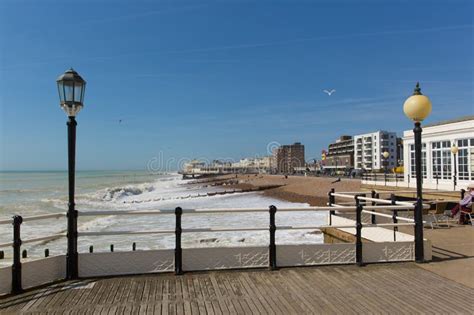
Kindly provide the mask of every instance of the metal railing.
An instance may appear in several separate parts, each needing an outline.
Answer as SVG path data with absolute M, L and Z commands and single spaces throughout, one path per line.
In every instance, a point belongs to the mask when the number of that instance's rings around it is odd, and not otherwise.
M 377 173 L 373 172 L 375 173 L 363 173 L 361 177 L 363 181 L 366 181 L 381 182 L 385 184 L 387 187 L 387 183 L 395 183 L 395 186 L 398 186 L 398 183 L 404 181 L 404 175 L 402 174 L 390 173 Z
M 272 270 L 278 267 L 276 251 L 277 246 L 275 233 L 279 230 L 319 230 L 327 228 L 344 229 L 355 229 L 355 262 L 359 265 L 363 265 L 362 248 L 362 228 L 371 227 L 394 228 L 394 242 L 396 231 L 400 226 L 414 226 L 414 220 L 398 216 L 397 210 L 413 210 L 415 206 L 411 203 L 391 200 L 378 199 L 376 194 L 367 197 L 361 193 L 336 193 L 333 189 L 329 194 L 329 204 L 325 207 L 310 207 L 278 208 L 272 205 L 267 208 L 254 208 L 202 209 L 183 209 L 179 207 L 172 209 L 108 211 L 78 211 L 78 217 L 117 216 L 140 216 L 175 215 L 174 229 L 145 230 L 81 231 L 70 236 L 62 233 L 22 240 L 21 235 L 21 226 L 24 222 L 67 217 L 64 213 L 40 215 L 28 217 L 14 216 L 13 219 L 1 220 L 0 224 L 13 224 L 13 241 L 8 243 L 0 244 L 0 247 L 13 247 L 12 280 L 12 293 L 18 293 L 22 291 L 21 257 L 21 248 L 22 244 L 58 239 L 64 237 L 72 238 L 77 243 L 79 237 L 122 235 L 126 236 L 137 235 L 156 235 L 175 234 L 174 259 L 174 272 L 178 275 L 183 273 L 183 252 L 181 239 L 183 233 L 226 232 L 245 232 L 268 231 L 269 235 L 268 252 L 268 268 Z M 269 226 L 218 227 L 182 228 L 183 216 L 224 214 L 246 213 L 268 213 Z M 329 212 L 329 223 L 324 225 L 276 225 L 275 220 L 279 212 Z M 355 214 L 356 218 L 354 223 L 337 225 L 332 223 L 332 218 L 336 213 Z M 355 205 L 337 205 L 336 198 L 354 199 Z M 378 216 L 383 217 L 391 217 L 394 221 L 390 223 L 377 223 L 374 218 Z M 362 223 L 362 213 L 371 215 L 373 219 L 370 223 Z M 390 210 L 394 212 L 392 216 L 374 211 L 377 210 Z M 71 258 L 67 255 L 66 260 Z
M 13 251 L 12 268 L 12 294 L 18 293 L 22 292 L 22 277 L 21 254 L 21 247 L 23 244 L 39 242 L 58 239 L 67 236 L 66 233 L 59 233 L 46 236 L 27 239 L 21 239 L 21 227 L 22 223 L 49 219 L 66 217 L 66 213 L 57 213 L 55 214 L 50 214 L 31 216 L 23 217 L 19 215 L 16 215 L 11 219 L 4 220 L 0 221 L 0 225 L 13 224 L 13 237 L 12 242 L 0 244 L 0 248 L 9 247 L 11 246 Z

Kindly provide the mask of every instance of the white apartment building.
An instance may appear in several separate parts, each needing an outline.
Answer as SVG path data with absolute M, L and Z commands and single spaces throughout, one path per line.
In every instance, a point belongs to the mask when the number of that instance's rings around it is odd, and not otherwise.
M 387 160 L 387 166 L 389 169 L 395 167 L 397 164 L 397 141 L 396 132 L 380 131 L 354 136 L 354 169 L 377 170 L 385 169 L 385 161 L 382 155 L 386 150 L 390 154 Z
M 465 189 L 468 183 L 474 181 L 474 116 L 466 116 L 456 119 L 422 126 L 423 130 L 422 135 L 422 165 L 423 187 L 426 188 L 449 190 L 454 190 Z M 414 146 L 414 137 L 412 129 L 404 132 L 404 175 L 405 185 L 411 187 L 416 187 L 415 159 Z M 456 170 L 454 167 L 455 162 L 454 155 L 450 150 L 453 145 L 457 146 L 459 150 L 456 156 Z M 457 176 L 457 183 L 456 188 L 454 185 L 454 172 Z

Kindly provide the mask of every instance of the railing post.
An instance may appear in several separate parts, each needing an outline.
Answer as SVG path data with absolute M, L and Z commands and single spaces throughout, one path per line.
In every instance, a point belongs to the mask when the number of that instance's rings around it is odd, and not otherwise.
M 362 220 L 361 216 L 363 208 L 363 207 L 358 198 L 358 195 L 355 196 L 356 204 L 356 263 L 359 267 L 363 265 L 362 252 L 362 238 L 361 234 L 362 230 Z
M 182 209 L 181 207 L 177 207 L 176 209 L 175 207 L 176 222 L 175 231 L 175 275 L 179 275 L 183 274 L 182 265 L 182 255 L 181 238 L 182 230 L 181 223 Z
M 21 254 L 21 243 L 22 245 L 21 236 L 21 225 L 23 221 L 22 217 L 16 214 L 13 218 L 13 254 L 12 277 L 12 286 L 11 290 L 12 294 L 17 294 L 23 292 L 22 285 L 22 277 Z
M 273 204 L 269 208 L 270 217 L 270 221 L 269 230 L 270 234 L 269 255 L 269 269 L 274 271 L 277 267 L 276 262 L 276 250 L 275 237 L 276 227 L 275 220 L 275 216 L 277 209 Z
M 335 196 L 331 195 L 334 193 L 335 193 L 335 189 L 333 187 L 328 194 L 329 200 L 329 206 L 331 206 L 332 207 L 335 203 Z M 336 214 L 335 213 L 335 210 L 330 210 L 329 217 L 329 225 L 332 225 L 332 215 Z
M 464 199 L 465 195 L 465 192 L 467 192 L 463 189 L 462 188 L 460 192 L 461 196 L 461 200 Z
M 392 219 L 394 224 L 397 224 L 398 222 L 397 218 L 398 214 L 398 210 L 394 209 L 392 211 Z M 395 194 L 391 194 L 391 205 L 396 205 L 396 196 Z M 396 232 L 398 231 L 398 227 L 396 226 L 393 227 L 393 231 L 394 243 L 396 240 Z
M 373 214 L 371 216 L 371 224 L 376 224 L 376 216 L 377 215 Z M 371 193 L 371 198 L 376 198 L 376 194 L 375 190 L 372 190 Z M 376 202 L 374 201 L 372 201 L 371 205 L 374 206 L 376 206 Z M 371 211 L 375 213 L 375 210 L 374 209 Z

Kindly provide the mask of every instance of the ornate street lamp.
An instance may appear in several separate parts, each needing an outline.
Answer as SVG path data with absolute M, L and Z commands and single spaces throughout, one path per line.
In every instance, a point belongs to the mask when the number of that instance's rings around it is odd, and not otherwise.
M 77 221 L 78 213 L 75 209 L 75 158 L 76 136 L 76 127 L 77 123 L 74 116 L 82 109 L 86 82 L 78 73 L 71 68 L 57 79 L 57 83 L 59 94 L 61 108 L 65 111 L 69 119 L 67 123 L 68 129 L 68 168 L 69 190 L 69 198 L 67 216 L 67 237 L 68 241 L 67 246 L 67 262 L 66 275 L 67 279 L 78 279 L 78 263 L 77 240 Z
M 454 172 L 453 176 L 454 190 L 456 190 L 457 180 L 457 165 L 456 156 L 459 150 L 459 149 L 454 143 L 452 147 L 451 146 L 451 151 L 454 157 Z
M 415 158 L 416 181 L 417 193 L 417 200 L 415 210 L 415 260 L 420 263 L 424 261 L 423 238 L 423 227 L 422 212 L 423 208 L 422 189 L 422 163 L 421 159 L 422 151 L 422 142 L 421 135 L 422 133 L 421 122 L 431 113 L 432 105 L 428 97 L 422 95 L 419 84 L 417 82 L 413 95 L 408 98 L 403 105 L 403 109 L 406 116 L 413 121 L 415 126 L 413 130 L 414 134 Z
M 382 153 L 382 155 L 384 159 L 384 173 L 385 185 L 386 187 L 387 179 L 387 175 L 388 163 L 388 159 L 390 155 L 391 154 L 387 151 L 386 151 Z

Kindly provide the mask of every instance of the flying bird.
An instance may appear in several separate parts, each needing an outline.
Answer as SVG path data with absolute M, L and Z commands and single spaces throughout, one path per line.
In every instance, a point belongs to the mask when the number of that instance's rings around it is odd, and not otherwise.
M 333 89 L 329 91 L 325 89 L 325 90 L 322 91 L 328 94 L 328 96 L 330 96 L 335 92 L 337 91 L 334 89 Z
M 331 183 L 333 184 L 341 181 L 341 178 L 340 177 L 338 178 L 334 181 Z

